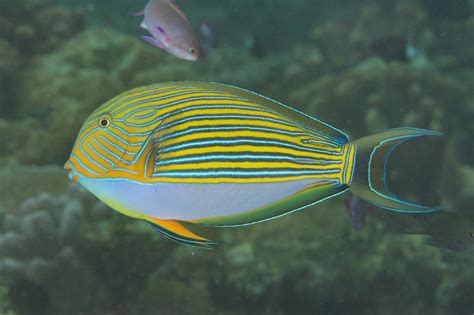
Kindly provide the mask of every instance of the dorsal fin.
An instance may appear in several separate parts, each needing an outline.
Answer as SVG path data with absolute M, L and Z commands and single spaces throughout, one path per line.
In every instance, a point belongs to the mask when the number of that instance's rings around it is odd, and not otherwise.
M 330 137 L 335 145 L 343 145 L 349 142 L 349 138 L 346 134 L 334 127 L 293 108 L 264 96 L 244 89 L 219 83 L 196 82 L 186 81 L 182 83 L 191 87 L 200 88 L 222 92 L 244 98 L 252 102 L 266 107 L 275 113 L 285 117 L 300 125 L 304 129 L 315 134 L 323 134 Z M 170 82 L 169 84 L 176 84 L 176 82 Z

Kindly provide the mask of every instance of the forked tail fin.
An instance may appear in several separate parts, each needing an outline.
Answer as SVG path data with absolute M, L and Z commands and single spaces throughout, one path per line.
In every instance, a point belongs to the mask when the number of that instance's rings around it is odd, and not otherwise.
M 391 193 L 387 185 L 387 163 L 390 155 L 397 146 L 411 139 L 423 136 L 439 136 L 442 134 L 434 131 L 412 128 L 399 128 L 388 130 L 377 134 L 359 139 L 353 142 L 357 147 L 355 170 L 350 187 L 352 193 L 369 202 L 377 206 L 394 211 L 415 213 L 418 212 L 432 212 L 440 209 L 443 207 L 428 207 L 415 204 L 401 200 Z

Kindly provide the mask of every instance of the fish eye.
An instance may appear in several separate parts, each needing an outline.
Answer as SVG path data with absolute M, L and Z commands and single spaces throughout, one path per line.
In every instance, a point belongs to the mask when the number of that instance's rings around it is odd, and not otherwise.
M 196 55 L 196 49 L 192 47 L 190 49 L 189 47 L 189 51 L 188 49 L 189 53 L 190 53 L 194 55 L 195 53 Z
M 106 128 L 110 125 L 111 121 L 111 118 L 107 116 L 104 116 L 99 118 L 98 123 L 101 128 Z

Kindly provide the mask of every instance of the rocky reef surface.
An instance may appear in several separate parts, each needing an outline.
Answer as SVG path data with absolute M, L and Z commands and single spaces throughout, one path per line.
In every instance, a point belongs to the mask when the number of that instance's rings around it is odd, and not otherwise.
M 446 1 L 362 1 L 357 6 L 351 1 L 335 1 L 352 14 L 302 23 L 312 27 L 297 45 L 269 45 L 263 56 L 252 47 L 223 45 L 200 63 L 183 62 L 145 45 L 133 36 L 87 22 L 85 11 L 62 6 L 48 0 L 22 0 L 0 3 L 0 212 L 0 312 L 8 314 L 154 314 L 158 312 L 166 314 L 274 314 L 351 313 L 418 314 L 465 313 L 474 309 L 473 290 L 473 255 L 427 246 L 424 235 L 402 235 L 393 228 L 394 217 L 385 215 L 368 217 L 362 231 L 352 230 L 340 198 L 285 218 L 244 228 L 205 230 L 222 243 L 216 252 L 201 251 L 177 245 L 155 233 L 143 223 L 123 217 L 102 205 L 91 195 L 69 182 L 62 168 L 82 122 L 93 109 L 111 97 L 132 87 L 170 80 L 201 80 L 222 82 L 248 88 L 282 101 L 343 129 L 355 138 L 396 126 L 415 126 L 442 131 L 447 137 L 416 145 L 417 159 L 409 148 L 395 157 L 403 161 L 393 167 L 393 183 L 403 196 L 415 201 L 447 204 L 467 222 L 474 222 L 474 158 L 472 140 L 474 133 L 474 85 L 473 14 L 462 14 Z M 229 4 L 228 17 L 246 6 L 244 1 Z M 304 14 L 307 1 L 294 1 L 293 13 Z M 286 0 L 271 3 L 284 12 Z M 439 16 L 439 7 L 449 14 Z M 262 8 L 271 2 L 261 1 Z
M 471 266 L 473 259 L 471 253 L 452 253 L 425 245 L 422 236 L 408 237 L 388 232 L 386 222 L 369 217 L 362 232 L 353 233 L 338 199 L 283 219 L 250 227 L 211 231 L 223 243 L 216 252 L 198 250 L 178 245 L 153 232 L 146 224 L 126 218 L 108 209 L 84 190 L 63 180 L 56 188 L 51 187 L 50 192 L 39 192 L 25 199 L 18 205 L 2 206 L 0 237 L 0 276 L 9 307 L 20 314 L 96 313 L 125 314 L 131 313 L 152 314 L 157 312 L 185 314 L 190 312 L 230 314 L 241 313 L 289 313 L 296 312 L 338 313 L 347 311 L 347 305 L 353 305 L 361 313 L 395 313 L 407 310 L 405 305 L 397 303 L 402 298 L 414 313 L 432 313 L 455 308 L 461 310 L 472 307 L 470 279 L 474 276 Z M 6 181 L 15 176 L 37 172 L 54 177 L 60 170 L 36 168 L 2 176 Z M 18 182 L 11 190 L 16 190 L 28 184 Z

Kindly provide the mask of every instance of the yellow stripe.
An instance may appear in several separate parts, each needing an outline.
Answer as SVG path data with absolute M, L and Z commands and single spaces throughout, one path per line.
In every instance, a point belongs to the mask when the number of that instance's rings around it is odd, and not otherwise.
M 159 132 L 159 137 L 163 137 L 168 135 L 191 128 L 206 126 L 212 127 L 213 126 L 223 126 L 236 125 L 244 127 L 261 127 L 292 132 L 304 132 L 300 128 L 283 124 L 272 122 L 262 121 L 258 121 L 250 120 L 246 121 L 234 119 L 221 119 L 219 120 L 199 120 L 181 123 L 170 128 L 165 129 Z
M 206 183 L 204 184 L 213 183 L 263 183 L 278 182 L 295 180 L 308 179 L 313 179 L 318 180 L 323 177 L 326 179 L 339 179 L 340 174 L 325 174 L 323 175 L 311 175 L 291 176 L 287 177 L 267 178 L 227 178 L 223 177 L 217 178 L 178 178 L 160 177 L 156 177 L 151 180 L 145 180 L 145 182 L 154 182 L 177 183 Z
M 302 140 L 314 140 L 314 138 L 310 138 L 302 136 L 298 137 L 273 133 L 256 131 L 225 131 L 219 132 L 198 132 L 180 137 L 168 140 L 161 144 L 164 146 L 174 145 L 194 140 L 203 140 L 217 138 L 233 138 L 237 137 L 248 138 L 263 138 L 278 141 L 283 141 L 299 146 L 310 149 L 318 149 L 324 150 L 329 152 L 340 153 L 342 148 L 336 148 L 319 145 L 310 143 L 306 144 L 303 143 Z
M 357 146 L 353 144 L 348 144 L 348 147 L 350 147 L 350 151 L 349 152 L 347 160 L 346 158 L 347 167 L 345 177 L 346 184 L 350 185 L 352 181 L 353 170 L 355 166 L 356 160 L 355 161 L 355 156 L 357 148 Z
M 228 138 L 243 137 L 252 138 L 256 137 L 289 142 L 298 145 L 303 146 L 301 137 L 297 137 L 299 138 L 278 134 L 271 134 L 267 132 L 245 131 L 225 131 L 221 132 L 209 132 L 197 133 L 191 134 L 176 138 L 165 141 L 163 145 L 169 146 L 194 140 L 201 140 L 217 138 Z
M 136 104 L 136 103 L 160 97 L 186 92 L 186 90 L 178 90 L 180 91 L 175 91 L 158 95 L 147 96 L 140 98 L 134 99 L 124 103 L 119 107 L 111 112 L 114 116 L 118 118 L 122 118 L 131 112 L 135 111 L 140 108 L 151 106 L 156 106 L 159 110 L 159 106 L 168 104 L 174 102 L 185 101 L 186 99 L 198 97 L 231 97 L 230 95 L 226 95 L 219 93 L 205 93 L 199 92 L 186 94 L 168 98 L 161 100 L 152 101 L 146 102 L 142 104 Z M 195 101 L 190 101 L 164 108 L 160 110 L 160 114 L 163 114 L 172 111 L 177 107 L 174 106 L 180 106 L 184 104 L 184 107 L 188 107 L 186 105 L 194 102 Z M 223 100 L 202 100 L 201 103 L 204 104 L 208 104 L 208 102 L 213 101 L 217 104 L 223 102 Z M 123 110 L 126 107 L 135 104 L 135 105 Z M 116 114 L 119 110 L 121 112 Z
M 167 92 L 159 93 L 160 91 L 172 89 L 179 88 L 178 86 L 167 86 L 169 87 L 146 89 L 142 89 L 138 88 L 124 93 L 118 96 L 116 100 L 112 99 L 112 103 L 108 104 L 102 109 L 93 114 L 109 112 L 111 110 L 116 110 L 112 108 L 125 99 L 134 98 L 140 95 L 151 93 L 155 93 L 157 94 L 148 95 L 143 98 L 152 98 L 161 97 L 190 90 L 194 90 L 192 88 L 182 89 L 169 91 Z M 129 105 L 135 102 L 138 99 L 134 99 L 126 102 L 125 104 Z M 126 106 L 124 104 L 120 104 L 119 110 L 122 106 Z
M 116 155 L 121 157 L 121 161 L 115 161 L 115 157 L 110 157 L 118 169 L 112 169 L 106 174 L 89 160 L 81 161 L 85 166 L 100 174 L 98 178 L 125 178 L 142 182 L 221 183 L 275 182 L 310 178 L 315 180 L 326 179 L 335 179 L 342 180 L 343 176 L 352 173 L 354 152 L 348 148 L 333 147 L 318 143 L 302 143 L 303 140 L 323 141 L 318 135 L 310 136 L 308 131 L 299 128 L 298 124 L 264 106 L 243 100 L 238 100 L 240 96 L 201 88 L 156 85 L 131 90 L 109 101 L 94 114 L 100 117 L 101 113 L 109 112 L 113 117 L 112 127 L 105 133 L 95 132 L 94 137 L 100 134 L 113 144 L 98 139 L 101 144 Z M 190 143 L 217 138 L 262 138 L 295 145 L 303 149 L 289 148 L 267 145 L 246 145 L 220 146 L 211 144 L 205 147 L 185 149 L 158 155 L 158 159 L 180 158 L 188 155 L 230 153 L 238 158 L 240 152 L 254 152 L 269 155 L 276 153 L 292 155 L 314 159 L 321 159 L 342 162 L 336 165 L 304 164 L 293 163 L 289 160 L 265 162 L 247 161 L 227 161 L 175 164 L 160 166 L 159 171 L 208 170 L 223 168 L 276 169 L 280 168 L 322 170 L 337 169 L 337 174 L 290 175 L 285 177 L 239 178 L 226 177 L 220 178 L 185 178 L 175 178 L 161 177 L 149 178 L 152 174 L 155 159 L 153 155 L 145 166 L 147 155 L 153 149 L 151 143 L 141 152 L 141 145 L 160 124 L 166 128 L 152 136 L 157 139 L 191 128 L 198 128 L 202 126 L 223 126 L 222 131 L 212 132 L 194 132 L 160 143 L 161 147 Z M 239 128 L 251 127 L 274 129 L 276 133 L 260 131 L 225 131 L 226 125 L 233 125 Z M 83 148 L 97 164 L 103 165 L 104 159 L 100 158 L 101 153 L 108 158 L 104 149 L 92 144 L 98 155 Z M 98 128 L 96 119 L 92 119 L 86 123 L 87 132 Z M 344 153 L 339 155 L 301 151 L 305 148 L 322 150 L 334 153 Z M 304 135 L 294 136 L 277 133 L 278 131 L 297 132 Z M 165 125 L 193 118 L 197 120 L 181 123 L 167 128 Z M 258 117 L 262 119 L 273 119 L 280 122 L 245 119 L 249 116 Z M 235 115 L 243 119 L 219 119 L 220 115 L 226 116 Z M 205 115 L 216 116 L 216 119 L 200 119 Z M 125 164 L 136 158 L 138 163 L 132 165 Z M 119 168 L 139 172 L 134 175 Z M 231 108 L 233 106 L 244 106 L 249 108 Z M 169 116 L 163 121 L 157 117 Z M 343 165 L 348 165 L 345 174 Z M 204 98 L 200 100 L 189 100 L 193 98 Z M 166 98 L 162 100 L 153 100 L 162 97 Z M 222 99 L 209 99 L 217 96 Z M 170 106 L 173 101 L 179 103 Z M 125 142 L 138 145 L 127 145 Z M 122 130 L 114 129 L 113 125 Z M 198 109 L 193 107 L 205 107 Z M 112 132 L 113 136 L 107 133 Z
M 240 115 L 244 120 L 246 116 L 256 116 L 264 118 L 276 119 L 285 122 L 290 122 L 282 117 L 272 113 L 264 112 L 257 110 L 259 109 L 251 110 L 253 109 L 246 110 L 242 109 L 222 108 L 207 108 L 204 113 L 202 109 L 195 109 L 187 111 L 171 117 L 166 120 L 167 123 L 171 123 L 177 120 L 185 118 L 189 118 L 194 116 L 198 117 L 204 115 Z M 209 101 L 204 102 L 202 101 L 193 101 L 188 103 L 186 107 L 194 105 L 201 105 L 205 104 L 207 105 Z M 218 102 L 214 102 L 214 104 L 219 104 Z
M 341 169 L 340 165 L 322 165 L 300 164 L 288 162 L 229 162 L 214 162 L 192 163 L 174 164 L 159 166 L 159 171 L 183 170 L 187 170 L 191 169 L 196 170 L 208 169 L 227 168 L 249 168 L 274 169 L 283 168 L 306 169 L 322 170 L 333 169 Z
M 341 156 L 301 151 L 294 149 L 285 148 L 277 147 L 259 146 L 243 145 L 237 145 L 229 147 L 221 146 L 216 146 L 201 148 L 184 149 L 168 153 L 159 154 L 159 158 L 167 159 L 169 158 L 180 157 L 193 154 L 197 154 L 230 152 L 234 153 L 245 152 L 255 152 L 271 154 L 272 153 L 280 153 L 305 157 L 308 157 L 316 159 L 323 159 L 332 160 L 336 161 L 341 160 Z

